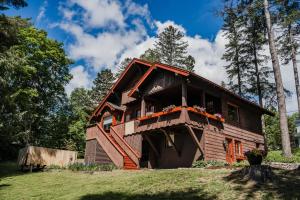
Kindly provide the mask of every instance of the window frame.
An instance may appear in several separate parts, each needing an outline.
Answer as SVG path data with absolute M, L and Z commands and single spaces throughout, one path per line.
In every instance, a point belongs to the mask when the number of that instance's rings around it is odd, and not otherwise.
M 227 103 L 227 120 L 232 123 L 239 124 L 240 122 L 240 107 L 238 105 L 228 102 Z M 236 108 L 237 114 L 237 121 L 231 120 L 229 117 L 229 106 Z

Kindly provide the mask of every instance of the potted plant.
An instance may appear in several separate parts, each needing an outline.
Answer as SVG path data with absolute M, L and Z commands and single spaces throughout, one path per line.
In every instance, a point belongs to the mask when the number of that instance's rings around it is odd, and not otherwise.
M 206 108 L 205 107 L 201 107 L 197 105 L 194 105 L 193 108 L 197 111 L 203 113 L 207 112 L 206 111 Z
M 174 105 L 170 105 L 168 106 L 164 108 L 163 107 L 163 112 L 167 113 L 168 112 L 172 111 L 176 106 Z
M 263 158 L 265 155 L 265 151 L 258 149 L 251 149 L 253 150 L 248 150 L 250 151 L 245 152 L 245 156 L 246 156 L 248 161 L 250 165 L 261 165 Z

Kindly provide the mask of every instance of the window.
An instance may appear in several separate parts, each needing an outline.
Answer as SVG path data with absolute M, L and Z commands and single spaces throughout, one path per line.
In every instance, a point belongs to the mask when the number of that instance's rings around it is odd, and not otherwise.
M 242 155 L 243 154 L 242 149 L 242 145 L 240 141 L 235 141 L 235 154 L 238 155 Z
M 238 123 L 239 121 L 239 116 L 238 107 L 236 106 L 234 106 L 230 104 L 228 104 L 228 119 L 229 121 Z
M 222 114 L 221 107 L 221 102 L 220 98 L 212 96 L 213 95 L 206 94 L 205 97 L 205 102 L 206 112 L 210 113 L 211 114 L 215 114 L 217 113 Z
M 104 130 L 109 130 L 111 125 L 112 125 L 112 116 L 106 116 L 108 117 L 104 117 L 103 120 L 103 126 Z
M 128 112 L 125 117 L 125 121 L 128 122 L 129 120 L 130 122 L 131 116 Z
M 174 141 L 175 137 L 174 133 L 170 133 L 169 135 L 171 140 L 173 140 L 171 141 L 173 142 L 169 141 L 167 137 L 165 138 L 166 140 L 166 147 L 172 147 L 172 142 L 174 143 L 175 139 Z

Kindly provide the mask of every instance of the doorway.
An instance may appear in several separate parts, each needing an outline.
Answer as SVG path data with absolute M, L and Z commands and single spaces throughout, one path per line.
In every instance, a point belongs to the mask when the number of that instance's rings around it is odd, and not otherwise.
M 230 164 L 234 162 L 234 146 L 233 139 L 227 138 L 226 139 L 226 161 Z

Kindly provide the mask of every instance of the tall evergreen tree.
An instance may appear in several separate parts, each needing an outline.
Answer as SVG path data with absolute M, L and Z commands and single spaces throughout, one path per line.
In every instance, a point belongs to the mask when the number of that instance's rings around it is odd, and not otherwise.
M 294 75 L 295 84 L 296 90 L 296 94 L 298 106 L 298 112 L 300 115 L 300 87 L 298 71 L 297 65 L 297 61 L 296 57 L 299 49 L 298 41 L 296 41 L 296 37 L 299 37 L 300 31 L 300 2 L 297 0 L 277 0 L 277 5 L 279 8 L 279 24 L 283 29 L 282 33 L 279 38 L 280 46 L 280 53 L 284 64 L 288 64 L 288 63 L 292 62 Z
M 170 26 L 166 27 L 157 37 L 157 39 L 155 43 L 155 50 L 161 62 L 166 64 L 184 68 L 185 69 L 190 70 L 192 71 L 194 67 L 194 63 L 191 58 L 193 57 L 188 55 L 187 56 L 187 52 L 188 42 L 183 39 L 184 35 L 185 34 L 178 29 L 170 25 Z
M 117 71 L 115 75 L 116 78 L 119 78 L 122 73 L 123 73 L 125 69 L 132 60 L 132 58 L 125 58 L 120 64 L 118 67 Z
M 229 89 L 241 96 L 245 97 L 246 93 L 245 91 L 247 88 L 245 76 L 245 71 L 247 66 L 247 62 L 245 59 L 243 49 L 244 38 L 243 37 L 243 16 L 240 12 L 238 8 L 234 7 L 230 1 L 230 4 L 225 4 L 222 14 L 224 21 L 223 27 L 225 38 L 227 36 L 228 42 L 225 46 L 225 52 L 222 58 L 229 63 L 225 67 L 228 77 L 229 81 L 228 85 Z
M 286 108 L 284 90 L 281 74 L 280 70 L 280 66 L 278 56 L 277 50 L 275 44 L 275 39 L 271 17 L 269 5 L 269 1 L 268 0 L 264 0 L 263 3 L 264 10 L 267 28 L 268 36 L 269 48 L 271 56 L 276 86 L 277 99 L 278 103 L 278 107 L 280 123 L 282 146 L 284 156 L 288 157 L 292 156 L 290 140 L 289 135 Z
M 108 92 L 112 85 L 114 80 L 114 76 L 110 69 L 104 69 L 99 72 L 98 72 L 94 81 L 93 82 L 93 86 L 91 90 L 91 98 L 94 106 L 98 105 L 101 100 L 102 102 L 102 100 Z
M 150 48 L 146 50 L 140 57 L 142 59 L 153 63 L 156 62 L 160 62 L 160 59 L 158 53 L 154 50 L 156 49 L 152 49 Z

